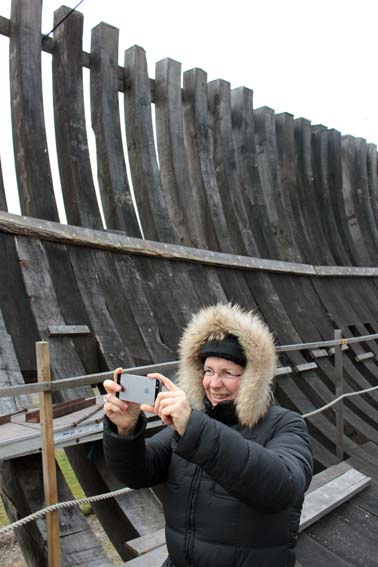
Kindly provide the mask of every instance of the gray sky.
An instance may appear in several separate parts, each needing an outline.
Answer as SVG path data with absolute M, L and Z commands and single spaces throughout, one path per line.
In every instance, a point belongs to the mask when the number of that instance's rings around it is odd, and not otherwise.
M 102 20 L 120 29 L 120 50 L 119 61 L 122 65 L 124 50 L 137 43 L 146 49 L 150 77 L 154 77 L 155 62 L 167 57 L 181 61 L 183 71 L 197 66 L 207 71 L 209 80 L 221 78 L 230 81 L 232 88 L 243 85 L 253 90 L 255 107 L 270 106 L 277 112 L 290 112 L 296 117 L 305 117 L 315 124 L 319 123 L 377 144 L 378 140 L 378 100 L 376 26 L 378 11 L 378 3 L 374 0 L 237 0 L 225 2 L 217 0 L 193 0 L 186 2 L 167 0 L 85 0 L 78 9 L 84 14 L 84 49 L 90 51 L 90 30 Z M 15 186 L 9 115 L 9 97 L 4 81 L 0 96 L 2 112 L 2 135 L 0 141 L 0 152 L 9 210 L 19 212 Z M 52 128 L 50 56 L 43 54 L 44 99 L 51 165 L 56 170 L 56 160 Z M 42 33 L 48 33 L 53 26 L 53 13 L 62 3 L 56 0 L 43 0 Z M 2 77 L 8 74 L 8 38 L 0 37 L 0 72 Z M 11 0 L 0 0 L 0 15 L 9 17 Z M 92 158 L 94 156 L 93 141 L 88 113 L 88 124 Z M 65 5 L 73 7 L 79 0 L 67 0 Z M 54 183 L 59 194 L 59 182 L 54 172 Z

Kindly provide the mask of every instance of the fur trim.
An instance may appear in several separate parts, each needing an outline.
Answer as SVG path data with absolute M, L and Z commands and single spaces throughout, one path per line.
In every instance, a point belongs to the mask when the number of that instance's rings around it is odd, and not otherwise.
M 244 426 L 252 427 L 265 415 L 272 401 L 271 387 L 276 367 L 276 357 L 273 337 L 265 323 L 251 311 L 242 310 L 240 306 L 228 304 L 219 304 L 203 308 L 194 316 L 185 330 L 179 345 L 179 355 L 178 384 L 186 393 L 194 409 L 203 409 L 204 392 L 200 375 L 202 365 L 199 355 L 202 346 L 208 339 L 223 339 L 225 335 L 230 334 L 236 335 L 246 355 L 247 363 L 242 376 L 240 386 L 235 399 L 236 410 L 240 423 Z

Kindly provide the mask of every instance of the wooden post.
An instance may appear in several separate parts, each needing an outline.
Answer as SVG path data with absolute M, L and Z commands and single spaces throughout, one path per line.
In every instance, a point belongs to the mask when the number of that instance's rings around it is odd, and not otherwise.
M 40 393 L 40 405 L 41 427 L 43 476 L 45 500 L 45 505 L 48 506 L 58 502 L 56 470 L 53 425 L 52 398 L 52 391 L 47 391 Z M 59 520 L 59 511 L 55 511 L 46 513 L 48 555 L 48 567 L 61 567 L 60 541 Z M 38 382 L 51 382 L 49 348 L 47 342 L 36 342 Z
M 336 454 L 339 460 L 342 461 L 344 457 L 344 409 L 343 400 L 340 400 L 336 406 Z M 336 397 L 340 396 L 344 393 L 343 374 L 342 351 L 342 344 L 335 346 L 335 389 Z M 337 329 L 334 332 L 334 340 L 341 340 L 342 336 L 341 330 Z

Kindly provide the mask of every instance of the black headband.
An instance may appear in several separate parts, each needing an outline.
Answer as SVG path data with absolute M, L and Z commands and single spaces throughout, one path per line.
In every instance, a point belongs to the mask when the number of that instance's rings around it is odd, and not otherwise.
M 234 362 L 244 367 L 246 366 L 246 359 L 244 351 L 235 335 L 227 335 L 223 340 L 211 340 L 206 342 L 200 350 L 200 357 L 203 362 L 208 357 L 213 356 L 223 358 Z

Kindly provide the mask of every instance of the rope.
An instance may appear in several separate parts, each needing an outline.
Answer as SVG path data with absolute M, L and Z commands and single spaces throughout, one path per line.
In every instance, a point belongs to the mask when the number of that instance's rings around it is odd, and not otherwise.
M 43 516 L 47 513 L 63 509 L 81 505 L 81 504 L 101 501 L 110 498 L 120 496 L 133 490 L 125 486 L 125 488 L 102 494 L 54 504 L 42 509 L 0 529 L 0 536 L 14 529 L 20 528 L 22 526 Z M 338 402 L 345 398 L 371 392 L 378 389 L 378 385 L 362 390 L 343 394 L 325 405 L 309 413 L 302 414 L 302 418 L 308 418 L 322 412 L 336 404 Z
M 332 401 L 318 409 L 308 413 L 302 415 L 303 418 L 307 418 L 317 414 L 325 410 L 334 405 L 341 400 L 345 398 L 370 392 L 378 389 L 378 385 L 370 388 L 349 393 L 346 393 L 341 395 Z
M 19 528 L 26 524 L 39 518 L 47 513 L 62 509 L 69 508 L 83 504 L 100 501 L 113 497 L 120 496 L 128 492 L 132 491 L 132 489 L 126 487 L 112 492 L 100 494 L 95 496 L 57 503 L 44 508 L 21 519 L 0 529 L 0 536 L 13 529 Z

